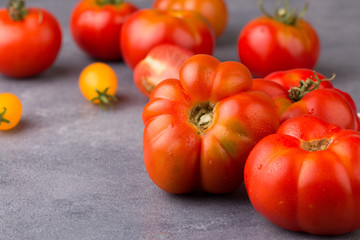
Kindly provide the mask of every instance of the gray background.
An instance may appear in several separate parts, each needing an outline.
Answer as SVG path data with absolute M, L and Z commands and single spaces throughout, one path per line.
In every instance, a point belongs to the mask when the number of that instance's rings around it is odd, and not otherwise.
M 19 125 L 11 131 L 0 133 L 0 239 L 194 239 L 327 239 L 331 237 L 317 237 L 306 234 L 287 231 L 273 225 L 255 211 L 248 200 L 244 187 L 229 195 L 215 195 L 196 193 L 178 196 L 165 193 L 154 185 L 148 177 L 143 165 L 142 142 L 143 125 L 141 118 L 142 110 L 147 100 L 137 89 L 133 83 L 131 70 L 121 62 L 109 63 L 117 73 L 119 84 L 117 95 L 120 100 L 113 110 L 103 111 L 97 106 L 87 103 L 78 90 L 78 76 L 83 68 L 94 61 L 83 54 L 74 44 L 69 33 L 69 15 L 77 0 L 28 0 L 28 6 L 40 6 L 48 9 L 58 18 L 63 28 L 63 45 L 57 60 L 51 69 L 32 79 L 10 79 L 0 75 L 0 92 L 12 92 L 19 97 L 23 105 L 23 117 Z M 360 19 L 358 15 L 360 8 L 360 0 L 319 0 L 311 2 L 306 17 L 318 31 L 322 42 L 322 53 L 316 69 L 327 76 L 336 71 L 335 86 L 350 93 L 359 106 L 360 68 Z M 236 42 L 238 34 L 245 23 L 260 14 L 255 0 L 228 0 L 229 23 L 225 33 L 218 41 L 214 55 L 221 60 L 237 60 Z M 360 239 L 360 230 L 349 234 L 330 238 L 335 239 Z M 140 7 L 150 7 L 151 0 L 133 0 Z M 265 5 L 270 7 L 276 2 L 267 0 Z M 305 1 L 296 1 L 297 6 L 302 6 Z M 1 0 L 0 8 L 5 6 L 5 1 Z

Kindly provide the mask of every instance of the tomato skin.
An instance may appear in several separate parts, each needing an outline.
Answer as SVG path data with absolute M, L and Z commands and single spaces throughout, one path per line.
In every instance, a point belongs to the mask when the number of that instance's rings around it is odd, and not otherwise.
M 339 127 L 312 116 L 302 116 L 288 120 L 281 125 L 275 134 L 270 135 L 261 140 L 252 150 L 246 162 L 245 169 L 245 185 L 251 202 L 258 212 L 273 223 L 281 227 L 294 231 L 304 231 L 312 234 L 335 235 L 350 232 L 360 228 L 360 151 L 358 147 L 360 143 L 360 133 L 352 130 L 343 130 Z M 315 149 L 307 150 L 302 147 L 303 142 L 313 141 L 322 139 L 331 139 L 330 143 L 322 150 Z
M 215 37 L 213 31 L 201 15 L 191 11 L 170 11 L 145 9 L 137 12 L 130 16 L 123 26 L 121 33 L 120 42 L 124 60 L 127 65 L 133 69 L 138 63 L 140 61 L 145 58 L 149 51 L 154 47 L 161 44 L 174 44 L 189 50 L 196 54 L 201 53 L 208 54 L 212 54 L 215 43 Z
M 279 120 L 276 115 L 276 108 L 270 97 L 258 91 L 251 91 L 252 79 L 250 72 L 245 66 L 237 62 L 226 62 L 220 63 L 215 57 L 200 54 L 190 57 L 183 65 L 180 71 L 180 81 L 176 79 L 169 79 L 162 81 L 155 87 L 150 96 L 149 102 L 145 107 L 143 113 L 143 121 L 145 126 L 143 138 L 143 146 L 145 167 L 150 177 L 156 185 L 165 191 L 177 194 L 185 193 L 196 190 L 201 190 L 213 193 L 224 193 L 233 191 L 243 183 L 243 169 L 246 157 L 255 143 L 265 136 L 276 131 L 279 124 Z M 194 112 L 201 113 L 198 117 L 192 118 Z M 200 121 L 195 124 L 196 119 Z M 203 125 L 199 124 L 204 120 Z
M 91 64 L 84 68 L 80 75 L 79 80 L 79 87 L 81 92 L 86 99 L 90 101 L 94 98 L 98 96 L 97 90 L 101 92 L 108 88 L 107 94 L 113 96 L 115 95 L 117 88 L 117 78 L 115 73 L 112 68 L 108 65 L 104 63 L 97 62 Z M 92 102 L 98 104 L 100 103 L 98 99 Z
M 152 90 L 159 82 L 165 79 L 172 78 L 179 78 L 179 72 L 182 65 L 185 61 L 194 54 L 186 49 L 185 49 L 175 45 L 167 44 L 162 44 L 157 46 L 150 50 L 146 57 L 137 64 L 134 70 L 133 77 L 135 83 L 138 88 L 145 96 L 149 97 Z
M 6 9 L 0 9 L 0 36 L 7 36 L 0 39 L 0 72 L 7 76 L 17 78 L 25 78 L 34 76 L 48 69 L 54 62 L 59 52 L 61 46 L 62 36 L 60 25 L 56 19 L 51 13 L 44 9 L 34 8 L 26 8 L 28 13 L 23 21 L 15 21 L 11 19 Z
M 216 36 L 217 37 L 221 36 L 225 29 L 227 24 L 228 17 L 228 13 L 226 4 L 224 0 L 164 0 L 155 0 L 153 4 L 153 8 L 164 10 L 191 10 L 196 11 L 206 18 L 213 28 Z
M 106 60 L 118 60 L 122 58 L 121 50 L 119 46 L 119 36 L 124 22 L 132 13 L 138 10 L 136 6 L 130 3 L 124 2 L 118 5 L 106 4 L 108 5 L 99 6 L 95 0 L 81 0 L 75 7 L 72 12 L 70 25 L 72 36 L 75 41 L 80 48 L 89 55 L 97 59 Z
M 21 118 L 22 112 L 22 107 L 21 102 L 17 96 L 11 93 L 0 93 L 0 115 L 3 114 L 0 118 L 0 129 L 2 131 L 9 130 L 17 126 Z M 10 123 L 4 122 L 6 121 L 1 121 L 2 119 L 6 119 L 6 120 L 10 121 Z M 6 110 L 4 114 L 3 113 L 6 108 Z
M 314 68 L 320 53 L 320 42 L 317 34 L 311 25 L 303 19 L 299 19 L 295 26 L 285 24 L 264 16 L 255 19 L 248 23 L 241 31 L 238 38 L 238 52 L 240 61 L 247 66 L 254 75 L 258 77 L 263 77 L 272 72 L 296 68 Z
M 340 90 L 341 89 L 334 88 L 332 89 L 340 93 L 347 101 L 351 107 L 353 112 L 353 114 L 355 117 L 355 125 L 354 129 L 358 131 L 360 131 L 360 119 L 357 113 L 357 107 L 354 100 L 353 99 L 348 93 Z
M 277 108 L 279 117 L 280 118 L 284 112 L 292 103 L 291 99 L 288 97 L 289 95 L 288 91 L 281 85 L 274 81 L 269 80 L 265 79 L 253 79 L 253 88 L 251 88 L 255 91 L 260 91 L 265 93 L 270 96 L 273 100 Z

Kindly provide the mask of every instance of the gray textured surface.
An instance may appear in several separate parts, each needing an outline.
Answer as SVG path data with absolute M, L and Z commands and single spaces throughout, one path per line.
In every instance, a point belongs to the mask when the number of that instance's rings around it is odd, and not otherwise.
M 263 218 L 252 207 L 243 188 L 229 195 L 220 196 L 196 193 L 180 196 L 170 195 L 157 188 L 148 177 L 143 165 L 142 144 L 143 125 L 141 119 L 142 108 L 148 101 L 136 88 L 132 81 L 132 72 L 122 63 L 110 63 L 116 72 L 119 80 L 118 96 L 121 102 L 112 110 L 104 112 L 96 106 L 89 104 L 81 95 L 78 88 L 78 76 L 82 68 L 94 61 L 84 55 L 73 43 L 68 30 L 70 12 L 77 0 L 28 0 L 28 5 L 47 8 L 56 15 L 63 27 L 63 43 L 61 53 L 52 68 L 36 78 L 25 80 L 15 80 L 0 76 L 0 92 L 12 92 L 20 98 L 23 104 L 23 117 L 18 127 L 12 131 L 0 133 L 0 239 L 173 239 L 325 239 L 301 233 L 294 233 L 276 227 Z M 360 102 L 359 88 L 360 84 L 360 19 L 358 15 L 360 8 L 360 0 L 318 0 L 312 1 L 306 17 L 318 31 L 323 47 L 317 70 L 329 76 L 333 72 L 338 73 L 334 84 L 341 89 L 350 92 L 359 106 Z M 218 40 L 215 56 L 222 60 L 237 60 L 236 42 L 239 31 L 245 23 L 260 13 L 254 0 L 228 0 L 230 19 L 226 33 Z M 360 239 L 360 232 L 356 231 L 333 239 Z M 151 0 L 133 0 L 139 7 L 150 7 Z M 5 1 L 1 1 L 0 7 L 5 7 Z M 275 1 L 266 1 L 269 7 Z M 301 6 L 305 1 L 295 1 Z

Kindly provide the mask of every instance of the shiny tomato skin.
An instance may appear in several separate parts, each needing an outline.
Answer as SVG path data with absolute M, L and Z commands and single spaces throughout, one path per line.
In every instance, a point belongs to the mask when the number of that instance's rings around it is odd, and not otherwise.
M 55 60 L 60 50 L 62 39 L 62 35 L 60 26 L 56 18 L 51 13 L 44 9 L 36 8 L 26 8 L 27 14 L 24 20 L 16 21 L 11 19 L 6 9 L 0 9 L 0 36 L 7 36 L 5 37 L 1 37 L 0 44 L 0 73 L 13 78 L 25 78 L 35 76 L 49 68 Z
M 146 57 L 147 53 L 154 47 L 161 44 L 173 44 L 187 49 L 195 54 L 203 53 L 206 54 L 212 54 L 215 43 L 215 37 L 213 31 L 203 17 L 197 13 L 192 11 L 170 11 L 151 9 L 145 9 L 137 12 L 130 16 L 123 26 L 120 39 L 120 46 L 122 50 L 124 60 L 127 65 L 133 69 L 137 64 L 139 62 Z
M 281 85 L 274 81 L 269 80 L 265 79 L 253 79 L 253 86 L 252 90 L 256 91 L 260 91 L 265 93 L 270 96 L 273 100 L 277 108 L 279 116 L 280 118 L 283 113 L 292 103 L 291 99 L 288 96 L 289 94 L 287 90 Z
M 258 79 L 253 79 L 253 90 L 261 91 L 267 94 L 273 98 L 280 97 L 286 98 L 289 95 L 287 90 L 281 85 L 274 81 L 271 81 L 271 80 L 256 78 Z
M 179 78 L 179 72 L 182 65 L 185 61 L 194 54 L 188 50 L 175 45 L 169 44 L 161 44 L 151 49 L 147 56 L 136 65 L 133 75 L 134 81 L 139 90 L 146 96 L 149 97 L 152 90 L 160 81 L 170 78 Z
M 199 13 L 206 18 L 213 28 L 216 36 L 217 37 L 221 36 L 225 29 L 227 24 L 228 16 L 228 12 L 225 0 L 155 0 L 153 4 L 153 8 L 164 10 L 191 10 L 195 11 Z
M 333 89 L 341 94 L 347 101 L 351 107 L 353 111 L 353 115 L 355 116 L 355 125 L 354 129 L 358 131 L 360 131 L 360 119 L 357 113 L 357 107 L 354 100 L 353 99 L 348 93 L 336 88 L 333 88 Z
M 304 80 L 304 81 L 308 78 L 312 79 L 312 80 L 316 81 L 316 79 L 314 79 L 314 70 L 310 69 L 302 68 L 294 68 L 296 69 L 292 69 L 284 71 L 279 71 L 273 72 L 264 77 L 264 79 L 270 80 L 275 82 L 279 84 L 285 88 L 287 90 L 288 90 L 293 87 L 298 87 L 300 84 L 300 80 Z M 320 83 L 319 89 L 324 88 L 332 88 L 333 84 L 329 81 L 324 81 Z M 323 75 L 324 74 L 318 73 L 316 73 L 320 80 L 328 78 Z
M 183 65 L 180 71 L 180 81 L 176 79 L 167 79 L 160 82 L 151 93 L 149 102 L 145 107 L 143 113 L 143 121 L 145 126 L 143 138 L 143 146 L 145 167 L 150 177 L 157 186 L 167 192 L 178 194 L 199 190 L 214 193 L 224 193 L 233 191 L 243 183 L 243 167 L 247 156 L 253 146 L 263 137 L 276 131 L 279 121 L 276 112 L 276 108 L 270 97 L 258 91 L 251 91 L 252 79 L 250 72 L 245 66 L 237 62 L 225 62 L 221 63 L 214 57 L 200 54 L 190 57 Z
M 312 234 L 331 235 L 343 234 L 360 228 L 360 152 L 359 148 L 360 140 L 360 133 L 352 130 L 344 130 L 337 126 L 312 116 L 302 116 L 288 120 L 281 125 L 275 134 L 270 135 L 261 140 L 252 150 L 246 162 L 244 173 L 245 177 L 245 184 L 251 203 L 259 213 L 276 225 L 294 231 L 304 231 Z M 315 144 L 310 149 L 306 143 L 323 141 L 322 139 L 330 140 L 330 142 Z
M 353 99 L 350 95 L 350 94 L 341 90 L 337 88 L 333 88 L 333 89 L 341 94 L 348 102 L 351 107 L 354 111 L 356 114 L 357 112 L 357 107 L 354 100 Z
M 71 15 L 70 25 L 72 36 L 75 41 L 80 48 L 89 55 L 97 59 L 106 60 L 118 60 L 122 58 L 121 50 L 119 46 L 119 38 L 121 31 L 121 29 L 126 19 L 134 12 L 138 10 L 136 6 L 127 2 L 120 3 L 119 5 L 109 4 L 99 6 L 96 0 L 81 0 L 75 7 Z
M 255 19 L 248 23 L 241 31 L 238 38 L 238 52 L 240 61 L 248 67 L 255 76 L 259 77 L 263 77 L 272 72 L 296 68 L 313 68 L 317 62 L 320 52 L 320 42 L 317 34 L 311 25 L 303 19 L 299 19 L 295 26 L 285 24 L 264 16 Z

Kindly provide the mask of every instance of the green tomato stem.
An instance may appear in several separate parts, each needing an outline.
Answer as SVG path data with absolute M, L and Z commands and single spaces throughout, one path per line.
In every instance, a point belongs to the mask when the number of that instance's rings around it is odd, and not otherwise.
M 12 20 L 16 21 L 20 21 L 24 20 L 27 14 L 27 12 L 25 6 L 25 0 L 9 0 L 7 7 L 7 10 L 9 15 Z
M 334 79 L 336 75 L 333 73 L 332 77 L 328 79 L 322 79 L 320 80 L 316 72 L 314 70 L 314 76 L 313 74 L 312 78 L 308 78 L 305 80 L 300 80 L 300 86 L 298 87 L 294 87 L 290 88 L 289 93 L 289 98 L 294 102 L 300 101 L 304 96 L 310 92 L 318 89 L 322 81 L 330 81 Z
M 295 26 L 299 20 L 299 19 L 303 18 L 306 13 L 308 9 L 309 3 L 307 2 L 304 7 L 300 13 L 298 13 L 298 9 L 296 8 L 292 10 L 290 8 L 290 1 L 288 0 L 278 0 L 275 5 L 274 12 L 273 16 L 267 12 L 263 4 L 263 0 L 258 0 L 258 5 L 262 13 L 267 17 L 272 19 L 283 23 L 288 25 Z M 281 6 L 282 3 L 284 3 L 284 7 L 282 9 Z
M 3 112 L 0 113 L 0 126 L 2 122 L 10 124 L 10 121 L 4 118 L 4 116 L 6 112 L 7 109 L 4 107 L 3 108 Z
M 107 92 L 109 89 L 109 87 L 108 87 L 103 91 L 102 92 L 96 89 L 95 90 L 98 95 L 90 100 L 90 102 L 94 102 L 94 101 L 98 100 L 99 102 L 100 107 L 104 110 L 106 109 L 106 106 L 114 107 L 113 106 L 112 100 L 113 102 L 117 102 L 117 98 L 116 97 L 112 95 L 107 93 Z
M 121 4 L 125 1 L 123 0 L 96 0 L 96 2 L 99 6 L 110 5 L 114 5 L 116 6 Z

